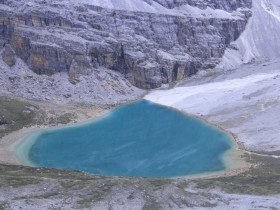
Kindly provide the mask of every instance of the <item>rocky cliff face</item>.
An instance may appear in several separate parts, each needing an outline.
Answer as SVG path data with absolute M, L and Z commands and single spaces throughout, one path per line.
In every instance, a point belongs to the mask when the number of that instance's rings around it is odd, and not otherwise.
M 208 7 L 210 7 L 214 9 L 220 9 L 228 11 L 232 11 L 236 10 L 240 8 L 251 8 L 252 6 L 252 1 L 244 0 L 240 0 L 234 1 L 236 0 L 231 1 L 219 0 L 153 0 L 156 2 L 168 8 L 172 8 L 177 7 L 188 4 L 189 5 L 203 9 L 205 9 Z
M 60 72 L 66 72 L 73 83 L 78 82 L 81 75 L 90 75 L 103 69 L 113 70 L 121 73 L 135 86 L 146 89 L 155 88 L 182 79 L 202 69 L 214 68 L 219 62 L 229 44 L 238 38 L 243 31 L 250 16 L 251 0 L 238 0 L 232 1 L 222 0 L 125 0 L 121 1 L 113 0 L 100 1 L 94 0 L 84 0 L 80 1 L 68 0 L 61 1 L 55 0 L 34 0 L 27 3 L 23 0 L 0 0 L 0 42 L 3 60 L 10 66 L 15 65 L 15 58 L 19 58 L 25 62 L 31 70 L 38 74 L 51 75 Z
M 270 61 L 278 61 L 280 57 L 280 0 L 254 0 L 252 8 L 252 17 L 246 27 L 246 29 L 236 41 L 231 44 L 235 48 L 228 48 L 225 53 L 222 61 L 219 65 L 220 68 L 225 69 L 236 69 L 242 64 L 246 63 Z

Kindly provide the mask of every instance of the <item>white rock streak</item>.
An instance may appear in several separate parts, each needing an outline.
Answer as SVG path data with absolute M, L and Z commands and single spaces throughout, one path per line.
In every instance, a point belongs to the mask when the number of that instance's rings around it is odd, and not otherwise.
M 269 74 L 260 74 L 249 76 L 242 78 L 228 80 L 220 82 L 210 83 L 195 86 L 181 87 L 177 87 L 170 90 L 160 90 L 154 91 L 145 97 L 145 99 L 164 105 L 169 106 L 176 106 L 176 104 L 180 103 L 185 100 L 189 101 L 187 97 L 196 96 L 199 94 L 203 94 L 205 96 L 202 100 L 208 99 L 208 101 L 213 99 L 212 94 L 220 94 L 221 97 L 229 91 L 231 91 L 244 88 L 253 84 L 254 83 L 277 76 L 279 73 L 271 73 Z M 192 103 L 186 103 L 184 110 L 188 111 L 188 109 L 192 107 Z M 207 105 L 208 109 L 215 105 L 215 103 L 210 104 L 212 105 Z M 202 110 L 203 113 L 207 114 L 205 110 Z M 212 101 L 217 102 L 218 101 Z

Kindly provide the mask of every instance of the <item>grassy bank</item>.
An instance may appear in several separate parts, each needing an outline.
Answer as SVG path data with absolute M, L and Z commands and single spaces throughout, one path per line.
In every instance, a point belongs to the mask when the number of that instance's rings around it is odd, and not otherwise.
M 35 123 L 36 119 L 36 112 L 38 111 L 38 107 L 37 107 L 26 102 L 21 101 L 12 99 L 5 97 L 1 97 L 0 95 L 0 138 L 9 133 L 10 132 L 17 130 Z

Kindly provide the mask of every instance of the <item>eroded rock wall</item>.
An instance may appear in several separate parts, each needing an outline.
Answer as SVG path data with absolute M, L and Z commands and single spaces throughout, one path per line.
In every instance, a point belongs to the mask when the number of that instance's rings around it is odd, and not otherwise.
M 222 1 L 214 0 L 205 1 L 191 0 L 158 0 L 152 1 L 142 0 L 142 4 L 147 4 L 152 7 L 158 4 L 165 8 L 164 12 L 146 12 L 135 10 L 118 10 L 101 6 L 97 6 L 89 1 L 85 3 L 79 2 L 48 0 L 39 0 L 26 2 L 22 0 L 13 1 L 4 0 L 0 2 L 0 45 L 4 47 L 8 44 L 13 52 L 28 65 L 31 70 L 38 74 L 45 74 L 50 75 L 59 72 L 68 72 L 71 78 L 81 75 L 89 75 L 98 69 L 104 68 L 121 72 L 135 86 L 146 89 L 155 88 L 184 78 L 201 70 L 215 67 L 219 62 L 230 42 L 236 40 L 243 31 L 250 16 L 248 10 L 251 6 L 251 0 Z M 185 13 L 180 9 L 173 9 L 184 5 L 193 6 L 200 14 Z M 203 14 L 208 5 L 212 10 L 213 14 Z M 223 9 L 226 14 L 220 15 L 219 11 L 214 9 Z
M 252 1 L 250 0 L 203 0 L 153 0 L 164 6 L 170 8 L 178 7 L 186 4 L 204 9 L 207 7 L 210 7 L 216 9 L 220 9 L 228 11 L 233 11 L 238 9 L 239 8 L 251 8 L 252 6 Z

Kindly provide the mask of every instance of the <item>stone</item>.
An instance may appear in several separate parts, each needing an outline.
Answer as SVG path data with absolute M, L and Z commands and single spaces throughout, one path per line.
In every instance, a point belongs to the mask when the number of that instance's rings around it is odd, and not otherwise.
M 16 57 L 15 53 L 9 44 L 7 44 L 7 46 L 6 44 L 2 53 L 2 58 L 3 60 L 7 65 L 11 67 L 15 65 L 16 61 Z
M 68 72 L 73 58 L 71 54 L 68 53 L 65 49 L 47 44 L 43 43 L 34 43 L 34 42 L 30 44 L 31 48 L 30 49 L 30 55 L 27 62 L 30 67 L 35 73 L 42 74 L 50 75 L 59 72 Z
M 69 94 L 64 94 L 63 96 L 66 98 L 69 98 L 73 95 Z

